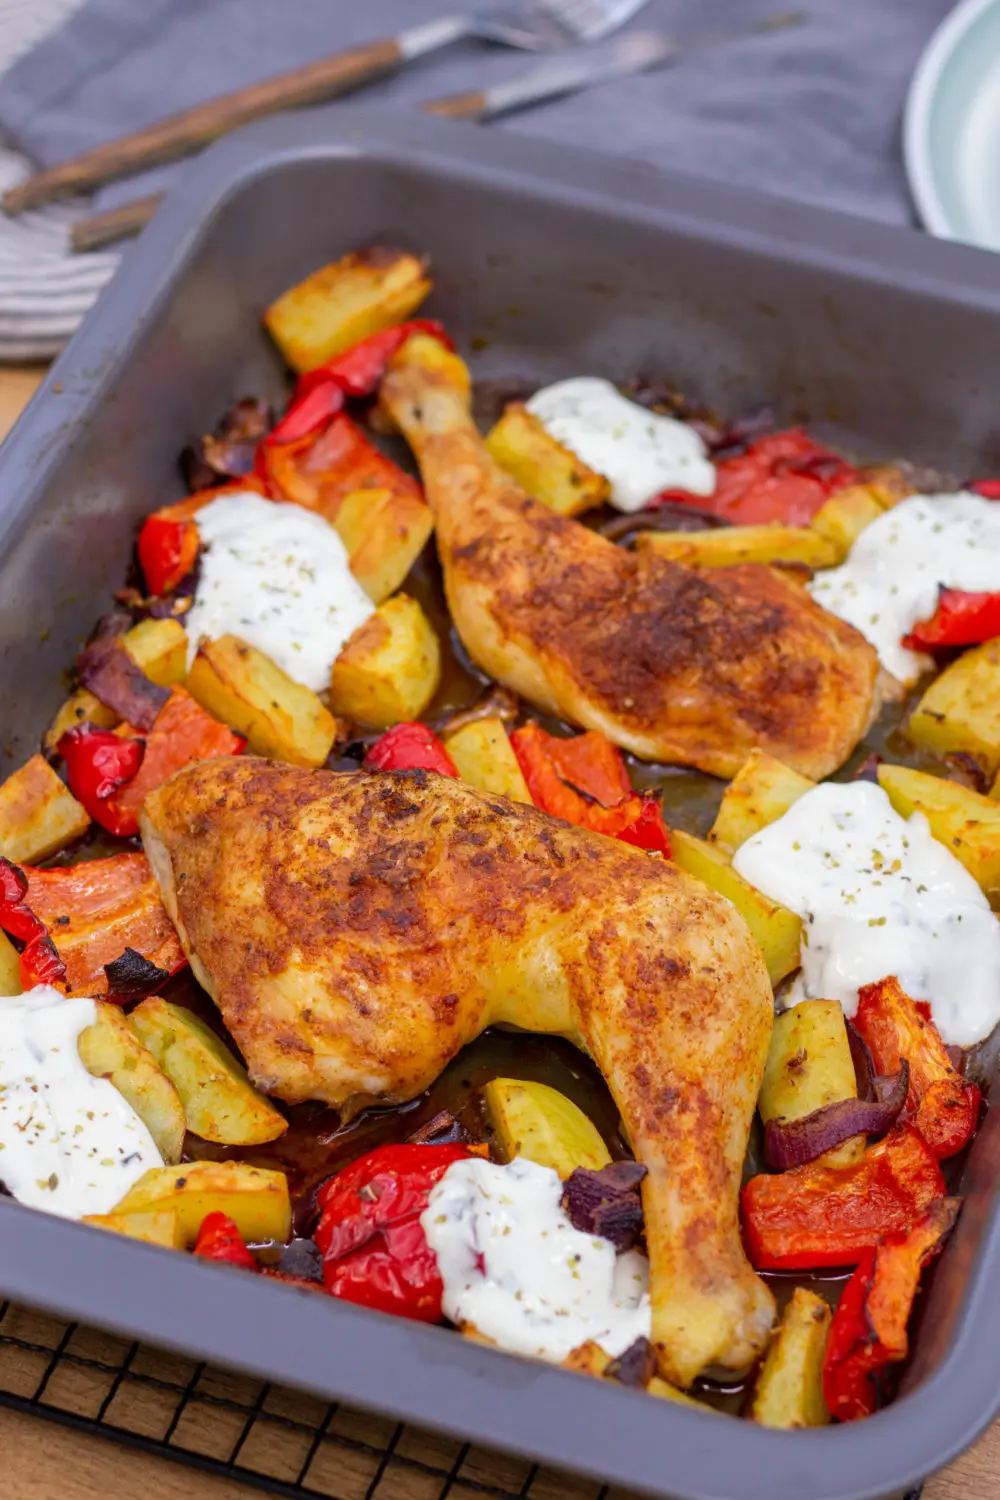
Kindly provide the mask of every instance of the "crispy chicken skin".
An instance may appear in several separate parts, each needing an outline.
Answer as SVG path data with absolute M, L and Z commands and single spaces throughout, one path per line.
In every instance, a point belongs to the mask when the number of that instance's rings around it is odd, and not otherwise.
M 770 1037 L 773 997 L 759 951 L 732 905 L 669 863 L 507 800 L 425 772 L 337 774 L 244 759 L 221 759 L 188 765 L 147 798 L 141 820 L 144 845 L 196 976 L 214 998 L 258 1085 L 286 1101 L 324 1100 L 351 1115 L 367 1102 L 407 1101 L 425 1089 L 462 1047 L 492 1023 L 566 1036 L 591 1053 L 607 1080 L 638 1158 L 649 1170 L 643 1188 L 650 1256 L 654 1338 L 663 1375 L 686 1386 L 709 1365 L 742 1371 L 763 1350 L 773 1318 L 773 1298 L 745 1260 L 738 1227 L 738 1194 L 747 1139 Z
M 874 650 L 855 629 L 820 608 L 798 584 L 773 568 L 750 564 L 697 572 L 651 553 L 625 551 L 573 519 L 560 518 L 529 497 L 492 461 L 472 422 L 458 359 L 436 357 L 423 339 L 413 339 L 399 352 L 382 387 L 382 402 L 414 448 L 433 512 L 449 607 L 462 641 L 480 667 L 538 707 L 605 735 L 643 759 L 692 765 L 715 775 L 733 777 L 753 747 L 760 747 L 807 776 L 820 780 L 844 762 L 873 717 L 878 660 Z

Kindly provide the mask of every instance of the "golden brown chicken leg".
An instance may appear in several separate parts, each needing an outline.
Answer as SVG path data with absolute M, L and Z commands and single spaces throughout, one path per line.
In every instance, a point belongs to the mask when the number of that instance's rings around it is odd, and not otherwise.
M 427 775 L 312 772 L 253 760 L 217 760 L 190 765 L 149 796 L 141 819 L 144 844 L 196 975 L 215 1000 L 258 1085 L 288 1101 L 322 1099 L 351 1114 L 367 1102 L 406 1101 L 424 1090 L 463 1046 L 494 1022 L 567 1036 L 590 1051 L 608 1082 L 638 1158 L 649 1170 L 643 1189 L 651 1267 L 653 1333 L 663 1374 L 685 1385 L 710 1364 L 742 1370 L 760 1353 L 772 1322 L 773 1299 L 745 1260 L 737 1222 L 741 1169 L 771 1029 L 772 993 L 759 951 L 733 906 L 667 862 L 447 778 Z
M 819 607 L 799 585 L 772 568 L 752 564 L 698 572 L 651 553 L 629 553 L 574 520 L 563 519 L 528 497 L 490 458 L 470 418 L 465 367 L 431 340 L 417 336 L 398 353 L 382 388 L 382 401 L 415 450 L 436 522 L 437 540 L 452 617 L 467 649 L 481 667 L 540 708 L 598 732 L 644 759 L 693 765 L 718 776 L 733 776 L 756 745 L 815 780 L 828 775 L 846 759 L 873 717 L 877 654 L 856 630 Z

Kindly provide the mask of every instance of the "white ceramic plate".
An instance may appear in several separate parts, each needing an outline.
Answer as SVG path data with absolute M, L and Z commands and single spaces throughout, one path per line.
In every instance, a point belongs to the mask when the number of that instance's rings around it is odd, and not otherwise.
M 1000 251 L 1000 0 L 962 0 L 933 35 L 911 80 L 904 120 L 904 156 L 911 192 L 924 226 L 933 234 Z

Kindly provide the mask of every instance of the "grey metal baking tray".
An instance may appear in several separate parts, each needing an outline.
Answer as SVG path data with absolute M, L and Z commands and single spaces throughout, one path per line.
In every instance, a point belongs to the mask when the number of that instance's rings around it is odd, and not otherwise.
M 182 181 L 0 452 L 0 729 L 13 757 L 29 755 L 61 695 L 62 670 L 127 566 L 136 520 L 180 491 L 175 452 L 244 391 L 280 395 L 285 377 L 258 323 L 261 309 L 280 289 L 343 250 L 378 238 L 430 251 L 437 267 L 433 312 L 446 319 L 480 376 L 667 373 L 696 396 L 729 409 L 775 397 L 786 419 L 805 414 L 863 435 L 868 453 L 902 453 L 963 472 L 996 470 L 1000 455 L 994 376 L 1000 340 L 1000 262 L 977 251 L 612 160 L 450 124 L 336 109 L 269 121 L 215 147 Z M 1000 1408 L 1000 1219 L 994 1190 L 1000 1165 L 1000 1113 L 987 1116 L 961 1177 L 967 1203 L 955 1239 L 936 1269 L 901 1398 L 868 1423 L 787 1434 L 641 1397 L 477 1346 L 441 1329 L 417 1326 L 258 1281 L 0 1201 L 0 1291 L 19 1300 L 265 1376 L 674 1500 L 863 1500 L 899 1493 L 956 1456 Z

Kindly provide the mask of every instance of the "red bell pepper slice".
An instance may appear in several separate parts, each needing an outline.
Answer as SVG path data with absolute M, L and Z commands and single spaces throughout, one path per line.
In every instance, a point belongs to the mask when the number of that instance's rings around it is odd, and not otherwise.
M 28 990 L 37 985 L 63 985 L 66 977 L 65 965 L 57 952 L 44 923 L 27 904 L 28 879 L 23 870 L 5 857 L 0 857 L 0 928 L 24 943 L 19 965 L 22 988 Z
M 235 1222 L 223 1212 L 215 1211 L 205 1216 L 200 1225 L 193 1252 L 196 1256 L 256 1272 L 258 1268 L 255 1259 L 246 1245 Z
M 970 483 L 968 488 L 983 497 L 992 500 L 1000 500 L 1000 479 L 990 478 L 985 478 Z
M 869 1417 L 879 1405 L 878 1377 L 891 1365 L 904 1360 L 908 1353 L 908 1324 L 923 1270 L 940 1250 L 956 1219 L 961 1205 L 958 1199 L 941 1199 L 931 1203 L 907 1231 L 887 1235 L 865 1253 L 842 1294 L 831 1325 L 823 1371 L 824 1396 L 831 1415 L 843 1422 Z
M 440 739 L 424 725 L 418 722 L 400 723 L 389 730 L 369 748 L 364 758 L 363 767 L 368 770 L 383 771 L 425 770 L 456 778 L 459 774 L 457 768 Z
M 137 542 L 137 551 L 148 594 L 159 597 L 172 593 L 193 568 L 197 558 L 200 542 L 197 526 L 193 521 L 153 514 L 143 523 Z
M 937 1159 L 949 1158 L 963 1148 L 974 1134 L 979 1119 L 981 1096 L 979 1088 L 956 1071 L 927 1007 L 910 999 L 894 977 L 861 988 L 854 1025 L 869 1048 L 877 1073 L 896 1074 L 904 1057 L 909 1062 L 909 1088 L 902 1118 L 913 1124 Z
M 333 524 L 345 496 L 360 490 L 385 490 L 422 499 L 422 491 L 419 483 L 379 450 L 346 414 L 339 414 L 319 433 L 313 432 L 301 439 L 271 447 L 258 446 L 258 470 L 274 499 L 293 502 L 321 514 Z
M 186 965 L 185 955 L 162 902 L 159 889 L 144 853 L 128 852 L 71 866 L 51 869 L 23 868 L 28 887 L 23 902 L 41 925 L 42 933 L 51 939 L 66 970 L 66 977 L 56 985 L 69 993 L 125 1001 L 127 997 L 110 994 L 105 966 L 119 960 L 128 947 L 171 976 Z M 35 981 L 33 970 L 26 973 L 26 960 L 32 964 L 31 943 L 22 954 L 22 984 L 29 988 Z M 0 924 L 8 931 L 8 916 L 0 904 Z
M 121 811 L 113 801 L 113 794 L 124 784 L 135 778 L 142 764 L 146 746 L 145 740 L 137 737 L 124 738 L 112 731 L 98 728 L 87 721 L 68 731 L 58 742 L 57 751 L 64 760 L 70 789 L 92 819 L 116 836 L 129 837 L 137 832 L 135 811 Z
M 650 502 L 651 507 L 668 500 L 685 502 L 710 511 L 737 525 L 777 522 L 794 526 L 806 526 L 833 492 L 859 482 L 858 472 L 838 455 L 814 440 L 799 427 L 763 436 L 750 444 L 744 453 L 722 461 L 716 466 L 717 482 L 714 494 L 705 498 L 682 490 L 665 491 Z
M 535 805 L 549 814 L 576 825 L 670 857 L 669 835 L 657 797 L 632 791 L 622 753 L 603 736 L 592 731 L 566 740 L 549 735 L 536 723 L 530 723 L 510 734 L 511 743 Z
M 318 1194 L 321 1218 L 314 1238 L 324 1257 L 323 1272 L 327 1291 L 343 1300 L 432 1324 L 441 1319 L 443 1287 L 435 1254 L 428 1245 L 419 1221 L 433 1186 L 453 1163 L 472 1154 L 459 1145 L 400 1144 L 380 1147 L 357 1160 L 327 1183 Z
M 917 624 L 901 643 L 911 650 L 932 653 L 942 649 L 979 644 L 1000 635 L 1000 592 L 973 592 L 944 588 L 939 591 L 938 606 L 933 616 Z
M 288 410 L 282 419 L 263 440 L 263 446 L 267 447 L 293 442 L 310 435 L 341 410 L 345 397 L 364 398 L 374 393 L 391 358 L 412 334 L 419 332 L 437 339 L 450 350 L 455 347 L 437 320 L 412 320 L 377 333 L 301 376 L 297 382 Z
M 138 815 L 145 797 L 177 771 L 192 761 L 241 754 L 246 745 L 245 739 L 214 719 L 183 688 L 175 687 L 155 720 L 152 730 L 145 738 L 145 753 L 136 775 L 113 791 L 104 804 L 104 811 L 119 830 L 130 829 L 134 834 L 138 827 Z M 129 726 L 123 726 L 115 734 L 130 734 Z
M 924 1208 L 946 1190 L 939 1165 L 914 1127 L 905 1124 L 865 1151 L 860 1160 L 845 1168 L 831 1168 L 816 1162 L 775 1175 L 762 1174 L 751 1179 L 742 1190 L 744 1236 L 750 1261 L 758 1269 L 792 1270 L 854 1265 L 883 1235 L 907 1230 Z

